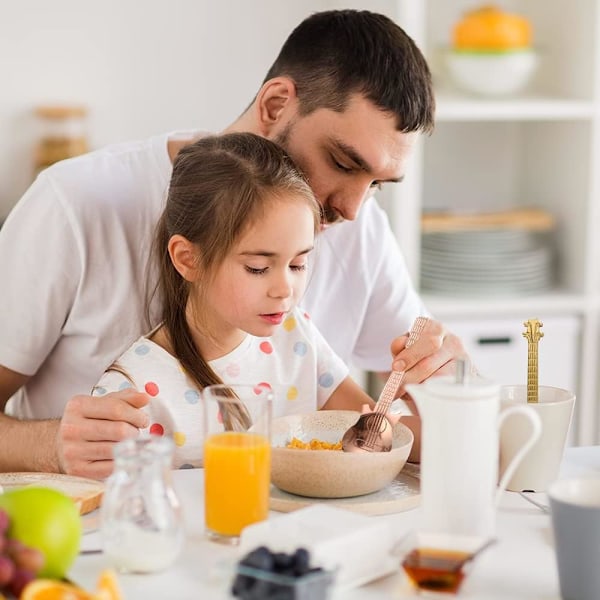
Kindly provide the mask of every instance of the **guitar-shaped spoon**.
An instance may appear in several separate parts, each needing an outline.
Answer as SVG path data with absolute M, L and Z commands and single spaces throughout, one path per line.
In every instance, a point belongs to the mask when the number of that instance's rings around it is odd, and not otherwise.
M 522 335 L 528 340 L 528 360 L 527 383 L 527 403 L 538 403 L 538 376 L 539 372 L 538 365 L 538 345 L 539 341 L 544 335 L 541 330 L 543 323 L 536 319 L 530 319 L 523 323 L 526 328 Z
M 392 427 L 385 415 L 388 411 L 398 389 L 405 375 L 405 371 L 392 371 L 380 395 L 374 411 L 370 413 L 362 414 L 354 425 L 345 432 L 342 438 L 342 449 L 346 452 L 366 451 L 371 452 L 389 452 L 392 447 Z M 418 317 L 415 321 L 405 347 L 410 347 L 415 343 L 428 321 L 427 317 Z

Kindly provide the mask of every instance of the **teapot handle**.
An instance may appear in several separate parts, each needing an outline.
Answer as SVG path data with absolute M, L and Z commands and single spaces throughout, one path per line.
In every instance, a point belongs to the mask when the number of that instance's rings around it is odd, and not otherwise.
M 518 466 L 527 453 L 540 437 L 542 427 L 540 418 L 536 411 L 527 405 L 521 406 L 512 406 L 503 410 L 500 414 L 498 420 L 498 430 L 506 418 L 513 414 L 520 413 L 529 420 L 531 427 L 531 434 L 527 440 L 515 455 L 505 471 L 498 485 L 496 493 L 496 506 L 498 506 L 502 496 L 502 492 L 504 491 Z

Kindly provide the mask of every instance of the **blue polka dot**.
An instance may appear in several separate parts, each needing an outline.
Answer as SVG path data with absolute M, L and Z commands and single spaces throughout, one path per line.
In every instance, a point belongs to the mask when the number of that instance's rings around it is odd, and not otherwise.
M 93 391 L 93 395 L 97 396 L 101 396 L 107 394 L 107 392 L 106 388 L 100 386 L 96 386 Z
M 306 343 L 299 341 L 294 344 L 293 349 L 294 353 L 300 356 L 302 356 L 306 355 L 308 349 Z
M 119 390 L 123 390 L 128 389 L 133 387 L 130 381 L 125 381 L 124 382 L 120 384 L 118 388 Z
M 150 350 L 149 346 L 145 344 L 139 344 L 135 349 L 135 353 L 138 355 L 142 356 L 148 354 Z
M 327 388 L 332 386 L 333 384 L 333 377 L 331 373 L 327 372 L 325 373 L 324 373 L 319 377 L 318 382 L 321 387 Z
M 185 400 L 190 404 L 194 404 L 198 403 L 200 396 L 198 391 L 193 389 L 188 389 L 184 394 Z

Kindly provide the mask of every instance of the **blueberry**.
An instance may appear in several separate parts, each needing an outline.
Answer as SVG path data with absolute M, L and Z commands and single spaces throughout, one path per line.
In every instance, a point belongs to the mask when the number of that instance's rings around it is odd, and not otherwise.
M 296 576 L 301 576 L 309 571 L 309 567 L 310 557 L 308 551 L 304 548 L 298 548 L 293 556 L 294 560 L 294 568 Z
M 275 571 L 279 573 L 286 571 L 289 567 L 293 567 L 295 560 L 295 555 L 281 552 L 273 555 Z
M 261 546 L 247 554 L 240 562 L 241 565 L 261 570 L 272 571 L 274 564 L 273 554 L 265 546 Z

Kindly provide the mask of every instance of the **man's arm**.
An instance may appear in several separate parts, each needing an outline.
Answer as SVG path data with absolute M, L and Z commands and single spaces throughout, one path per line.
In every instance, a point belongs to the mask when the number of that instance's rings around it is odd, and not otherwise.
M 148 417 L 141 409 L 149 400 L 146 394 L 130 390 L 108 394 L 101 398 L 86 396 L 75 396 L 67 403 L 61 419 L 45 420 L 19 420 L 3 414 L 8 399 L 28 380 L 27 376 L 0 366 L 0 454 L 0 472 L 15 471 L 65 472 L 71 474 L 95 478 L 104 478 L 112 472 L 112 450 L 115 442 L 137 436 L 139 429 L 148 427 Z
M 22 386 L 26 383 L 29 377 L 0 365 L 0 471 L 40 471 L 55 472 L 59 470 L 55 447 L 55 441 L 59 424 L 58 420 L 32 421 L 22 421 L 5 415 L 3 411 L 9 398 Z

